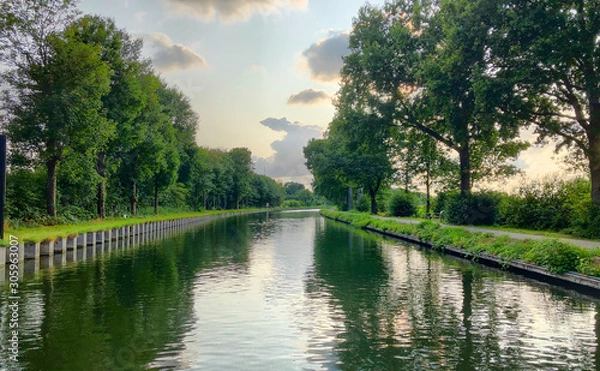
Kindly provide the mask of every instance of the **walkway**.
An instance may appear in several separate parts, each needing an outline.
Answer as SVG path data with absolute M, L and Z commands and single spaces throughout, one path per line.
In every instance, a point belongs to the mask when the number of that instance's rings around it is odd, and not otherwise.
M 497 236 L 509 236 L 510 238 L 523 240 L 530 239 L 538 240 L 552 238 L 547 236 L 535 234 L 527 234 L 510 232 L 477 227 L 461 226 L 442 224 L 441 225 L 445 227 L 458 227 L 474 232 L 490 233 Z M 589 249 L 600 248 L 600 241 L 595 241 L 567 238 L 558 238 L 558 240 Z M 392 220 L 403 223 L 414 224 L 419 224 L 422 220 L 406 219 L 394 217 L 373 216 L 376 218 L 384 220 Z

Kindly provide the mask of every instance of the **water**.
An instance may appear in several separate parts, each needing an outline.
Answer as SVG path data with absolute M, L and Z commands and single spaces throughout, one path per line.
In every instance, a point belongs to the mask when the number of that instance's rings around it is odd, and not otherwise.
M 600 301 L 505 273 L 476 266 L 350 228 L 322 218 L 316 213 L 297 212 L 233 217 L 212 222 L 161 242 L 152 243 L 95 260 L 46 271 L 20 282 L 19 325 L 19 366 L 26 370 L 413 370 L 600 370 Z M 9 328 L 8 291 L 0 292 L 1 369 L 7 367 Z

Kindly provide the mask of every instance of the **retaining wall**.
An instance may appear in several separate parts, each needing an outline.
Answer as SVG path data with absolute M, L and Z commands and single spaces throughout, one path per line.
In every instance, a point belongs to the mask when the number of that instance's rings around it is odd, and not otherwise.
M 11 259 L 17 261 L 20 279 L 24 273 L 34 273 L 42 269 L 73 262 L 93 259 L 97 256 L 120 249 L 125 249 L 154 240 L 163 239 L 176 233 L 182 232 L 210 220 L 243 214 L 255 213 L 263 211 L 251 211 L 247 212 L 230 213 L 204 216 L 190 218 L 149 222 L 117 228 L 84 233 L 41 242 L 19 241 L 18 245 L 7 247 L 0 247 L 0 283 L 6 279 L 6 265 L 11 264 Z M 10 253 L 15 253 L 18 258 L 13 255 Z

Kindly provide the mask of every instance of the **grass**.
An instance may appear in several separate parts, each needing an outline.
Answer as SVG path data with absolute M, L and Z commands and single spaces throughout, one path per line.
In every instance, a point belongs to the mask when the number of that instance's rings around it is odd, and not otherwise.
M 117 217 L 87 221 L 74 224 L 49 226 L 14 228 L 6 230 L 4 240 L 0 240 L 0 246 L 8 246 L 10 235 L 17 236 L 20 241 L 26 241 L 39 242 L 49 240 L 55 240 L 60 237 L 66 237 L 83 233 L 106 230 L 116 228 L 148 222 L 180 219 L 214 215 L 219 214 L 226 214 L 240 212 L 255 211 L 261 209 L 244 209 L 242 210 L 220 210 L 197 212 L 183 212 L 167 213 L 160 215 L 152 215 L 132 217 L 125 218 Z
M 524 240 L 512 239 L 506 236 L 495 236 L 490 233 L 471 232 L 459 227 L 443 226 L 439 223 L 427 220 L 417 224 L 402 223 L 392 220 L 381 220 L 365 214 L 342 212 L 329 209 L 323 209 L 320 214 L 335 219 L 345 221 L 358 228 L 364 228 L 368 226 L 415 237 L 423 242 L 430 243 L 434 249 L 442 250 L 447 246 L 463 248 L 472 254 L 474 259 L 483 252 L 496 256 L 505 261 L 518 260 L 544 267 L 553 273 L 576 272 L 592 276 L 600 277 L 600 249 L 589 250 L 551 238 L 539 240 L 528 239 Z
M 468 227 L 485 229 L 505 232 L 525 234 L 532 235 L 538 235 L 553 238 L 580 239 L 594 241 L 598 241 L 598 240 L 582 238 L 565 233 L 555 232 L 551 231 L 533 230 L 516 228 L 500 226 L 485 226 L 465 225 L 461 227 Z M 399 218 L 408 220 L 421 221 L 421 222 L 431 220 L 417 217 L 399 217 Z M 443 224 L 443 222 L 438 219 L 432 219 Z M 382 215 L 388 217 L 393 217 L 390 215 Z

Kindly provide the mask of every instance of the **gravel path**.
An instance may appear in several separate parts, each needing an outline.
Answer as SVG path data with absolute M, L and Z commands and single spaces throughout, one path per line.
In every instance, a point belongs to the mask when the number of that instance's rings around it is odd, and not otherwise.
M 459 227 L 474 232 L 490 233 L 497 236 L 508 236 L 511 238 L 523 240 L 528 239 L 533 239 L 538 240 L 552 238 L 544 235 L 529 234 L 517 233 L 483 228 L 475 227 L 457 226 L 442 224 L 442 226 L 446 226 Z M 567 238 L 558 238 L 558 240 L 589 249 L 600 248 L 600 241 L 595 241 Z M 403 223 L 414 224 L 418 224 L 422 221 L 419 220 L 407 219 L 393 217 L 373 216 L 379 219 L 386 220 L 392 220 Z

